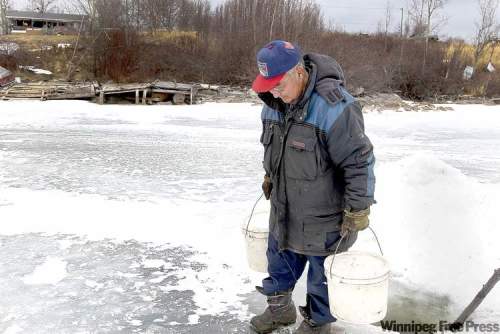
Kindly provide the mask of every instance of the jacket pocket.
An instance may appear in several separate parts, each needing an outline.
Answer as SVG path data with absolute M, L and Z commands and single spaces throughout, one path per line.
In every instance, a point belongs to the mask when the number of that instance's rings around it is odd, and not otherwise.
M 287 176 L 294 179 L 311 180 L 315 180 L 318 173 L 318 168 L 316 148 L 317 144 L 317 138 L 288 137 L 285 153 L 285 172 Z
M 262 134 L 260 140 L 264 147 L 264 152 L 263 167 L 266 172 L 267 175 L 271 175 L 272 169 L 272 150 L 273 128 L 273 124 L 269 124 L 271 125 L 266 125 Z
M 335 232 L 328 232 L 326 236 L 325 249 L 333 254 L 336 250 L 338 254 L 346 251 L 354 244 L 357 239 L 358 232 L 349 232 L 339 245 L 340 239 L 341 241 L 340 230 Z
M 304 240 L 305 250 L 325 250 L 329 248 L 329 236 L 336 234 L 340 234 L 339 215 L 330 215 L 332 216 L 310 217 L 305 217 L 303 221 Z

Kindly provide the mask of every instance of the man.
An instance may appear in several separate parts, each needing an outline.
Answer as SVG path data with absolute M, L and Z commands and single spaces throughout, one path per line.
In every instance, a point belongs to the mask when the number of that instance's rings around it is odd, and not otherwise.
M 375 160 L 371 142 L 364 133 L 364 123 L 360 105 L 346 90 L 344 77 L 340 66 L 329 56 L 311 53 L 302 56 L 298 48 L 289 42 L 279 40 L 269 43 L 257 53 L 257 62 L 260 73 L 251 86 L 265 104 L 262 113 L 263 130 L 261 140 L 265 150 L 263 163 L 266 174 L 264 178 L 263 188 L 266 198 L 271 200 L 270 229 L 267 254 L 269 275 L 256 290 L 267 296 L 268 306 L 264 313 L 251 318 L 251 326 L 257 333 L 268 333 L 280 327 L 296 323 L 296 310 L 292 300 L 292 292 L 308 261 L 307 290 L 306 305 L 299 308 L 304 320 L 295 333 L 329 333 L 331 323 L 337 320 L 330 314 L 327 288 L 323 265 L 325 258 L 338 248 L 338 253 L 347 250 L 357 240 L 357 231 L 365 229 L 368 225 L 369 206 L 374 203 L 374 191 L 375 179 L 373 171 Z

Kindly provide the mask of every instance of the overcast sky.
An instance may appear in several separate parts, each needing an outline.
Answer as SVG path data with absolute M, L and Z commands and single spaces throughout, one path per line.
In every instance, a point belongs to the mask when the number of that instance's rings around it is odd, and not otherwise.
M 387 5 L 387 0 L 316 0 L 321 6 L 326 19 L 334 22 L 334 24 L 342 26 L 346 30 L 352 32 L 369 32 L 376 31 L 378 23 L 385 19 L 385 9 Z M 475 28 L 474 23 L 478 18 L 477 0 L 449 0 L 442 13 L 449 19 L 440 31 L 440 36 L 460 37 L 469 40 L 473 35 Z M 392 9 L 391 21 L 392 30 L 396 30 L 399 25 L 401 14 L 400 7 L 405 8 L 405 17 L 407 13 L 407 0 L 389 0 L 390 6 Z M 13 0 L 13 2 L 18 9 L 23 9 L 26 5 L 27 0 Z M 223 2 L 226 0 L 210 0 L 215 5 Z M 60 6 L 65 9 L 64 0 L 59 0 Z M 498 19 L 500 22 L 500 8 L 497 12 Z
M 332 20 L 336 24 L 340 24 L 345 30 L 353 32 L 369 32 L 376 31 L 378 23 L 385 20 L 385 9 L 387 6 L 387 0 L 315 0 L 321 6 L 327 20 Z M 479 17 L 477 5 L 477 0 L 449 0 L 442 13 L 448 18 L 447 22 L 440 31 L 440 35 L 469 39 L 473 36 L 475 28 L 474 23 Z M 392 16 L 392 29 L 396 30 L 400 23 L 401 17 L 401 7 L 405 8 L 404 15 L 407 16 L 407 0 L 389 0 Z M 224 2 L 224 0 L 211 0 L 214 4 Z M 497 12 L 498 19 L 500 22 L 500 8 Z

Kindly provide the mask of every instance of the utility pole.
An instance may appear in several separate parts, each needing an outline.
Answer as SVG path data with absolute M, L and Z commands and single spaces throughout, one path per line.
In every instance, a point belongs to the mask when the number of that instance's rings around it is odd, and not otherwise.
M 0 0 L 0 35 L 9 33 L 8 32 L 8 26 L 6 17 L 6 13 L 8 5 L 8 4 L 7 0 Z
M 400 35 L 401 35 L 400 42 L 400 54 L 398 68 L 400 78 L 402 74 L 402 63 L 404 51 L 404 27 L 403 28 L 404 20 L 404 7 L 400 8 L 401 12 L 401 28 Z
M 126 19 L 125 36 L 125 42 L 128 47 L 129 44 L 129 28 L 130 30 L 129 23 L 129 9 L 128 0 L 125 0 L 125 11 Z
M 404 15 L 404 8 L 402 7 L 400 8 L 401 12 L 401 27 L 400 25 L 401 29 L 400 28 L 401 39 L 403 36 L 403 31 L 404 27 L 403 29 Z

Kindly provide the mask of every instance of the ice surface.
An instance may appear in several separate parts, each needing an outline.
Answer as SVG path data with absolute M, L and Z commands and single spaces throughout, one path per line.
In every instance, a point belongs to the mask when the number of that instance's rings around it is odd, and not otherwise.
M 247 318 L 263 309 L 264 301 L 252 288 L 264 277 L 247 269 L 241 228 L 260 193 L 262 149 L 260 143 L 260 107 L 247 104 L 213 104 L 180 107 L 102 106 L 77 101 L 39 102 L 2 102 L 0 106 L 0 251 L 0 286 L 5 287 L 0 305 L 0 331 L 52 333 L 103 332 L 213 333 L 245 331 Z M 371 221 L 393 270 L 390 318 L 401 319 L 451 320 L 472 298 L 496 267 L 500 267 L 500 252 L 495 238 L 499 232 L 494 213 L 500 192 L 500 107 L 455 106 L 456 111 L 424 113 L 381 112 L 365 115 L 367 132 L 374 143 L 377 160 L 377 204 L 373 208 Z M 496 288 L 475 315 L 475 320 L 490 321 L 499 319 L 500 295 Z M 61 261 L 46 272 L 54 284 L 26 285 L 22 279 L 37 272 L 51 258 Z M 368 233 L 362 232 L 356 248 L 376 250 L 376 246 Z M 302 279 L 297 289 L 296 304 L 304 303 L 304 283 Z
M 184 273 L 191 269 L 196 275 L 206 266 L 196 261 L 196 252 L 186 248 L 161 246 L 129 240 L 118 243 L 110 240 L 90 240 L 72 235 L 47 235 L 26 233 L 12 236 L 0 236 L 0 255 L 2 262 L 0 269 L 0 281 L 2 301 L 0 305 L 0 332 L 19 328 L 21 333 L 88 333 L 92 332 L 105 333 L 144 333 L 155 323 L 163 329 L 160 333 L 172 333 L 171 327 L 167 323 L 175 321 L 178 325 L 177 333 L 203 333 L 208 323 L 227 322 L 226 330 L 245 329 L 245 324 L 235 316 L 225 312 L 202 316 L 197 314 L 197 306 L 193 299 L 194 295 L 193 286 L 185 284 Z M 47 264 L 47 258 L 65 258 L 67 272 L 65 278 L 53 284 L 26 285 L 22 279 Z M 142 265 L 159 257 L 171 264 L 172 268 L 153 268 Z M 58 247 L 58 242 L 64 240 L 72 244 L 64 249 Z M 130 263 L 140 263 L 138 267 L 130 269 Z M 161 282 L 154 280 L 159 277 L 163 277 Z
M 67 274 L 66 269 L 66 262 L 60 259 L 56 258 L 47 258 L 44 263 L 34 269 L 32 273 L 25 276 L 22 279 L 23 282 L 28 285 L 47 284 L 56 284 L 65 278 Z

